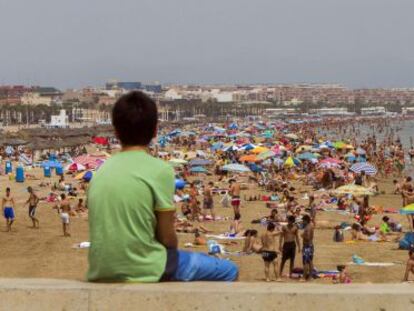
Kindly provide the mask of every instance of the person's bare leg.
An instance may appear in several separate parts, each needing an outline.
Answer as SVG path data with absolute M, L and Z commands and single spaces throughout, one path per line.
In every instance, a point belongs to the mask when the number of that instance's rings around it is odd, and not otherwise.
M 289 278 L 292 278 L 292 276 L 294 265 L 294 260 L 292 259 L 290 259 L 289 272 Z
M 265 264 L 265 278 L 266 282 L 270 282 L 270 278 L 269 273 L 270 262 L 265 261 L 267 262 L 263 263 Z
M 273 267 L 275 276 L 275 280 L 277 281 L 281 280 L 280 279 L 278 271 L 278 260 L 275 260 L 273 263 Z
M 284 276 L 283 275 L 284 266 L 286 262 L 286 260 L 282 258 L 282 259 L 279 272 L 280 277 Z

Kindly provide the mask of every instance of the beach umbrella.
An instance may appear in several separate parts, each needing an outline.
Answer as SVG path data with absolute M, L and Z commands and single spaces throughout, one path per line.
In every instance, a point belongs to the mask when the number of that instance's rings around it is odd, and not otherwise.
M 175 158 L 168 161 L 173 164 L 183 165 L 188 163 L 188 161 L 181 159 L 179 159 Z
M 300 146 L 296 149 L 296 153 L 298 153 L 308 151 L 312 149 L 312 146 L 306 145 L 302 145 Z
M 224 145 L 223 142 L 218 142 L 214 143 L 211 147 L 211 150 L 215 150 L 213 151 L 223 149 Z
M 242 162 L 254 162 L 258 161 L 258 159 L 256 155 L 245 155 L 241 157 L 240 157 L 239 161 Z
M 68 171 L 76 172 L 77 171 L 82 171 L 86 170 L 86 167 L 83 165 L 79 163 L 75 163 L 77 162 L 73 163 L 72 163 L 65 167 L 65 170 Z
M 206 173 L 209 171 L 203 167 L 199 166 L 194 166 L 196 167 L 192 167 L 190 170 L 190 172 L 195 173 Z
M 414 215 L 414 203 L 409 205 L 408 205 L 401 209 L 400 210 L 400 214 L 407 215 Z
M 255 154 L 259 154 L 264 152 L 269 151 L 269 149 L 265 147 L 259 146 L 258 146 L 252 150 L 250 151 Z
M 333 147 L 336 149 L 344 149 L 346 145 L 343 141 L 335 141 L 337 142 L 333 143 Z
M 202 166 L 211 165 L 212 163 L 212 161 L 205 159 L 194 159 L 189 162 L 190 167 L 191 166 Z
M 377 174 L 377 168 L 373 165 L 367 162 L 362 162 L 364 163 L 357 163 L 351 166 L 350 170 L 356 173 L 360 173 L 363 171 L 368 175 L 373 176 Z
M 338 159 L 332 158 L 325 158 L 327 159 L 323 159 L 321 162 L 321 164 L 327 163 L 332 164 L 337 164 L 339 165 L 342 161 Z
M 257 158 L 259 160 L 263 160 L 277 156 L 276 155 L 276 153 L 270 150 L 263 152 L 258 155 Z
M 254 149 L 257 147 L 253 144 L 249 143 L 244 145 L 239 149 L 242 150 L 249 151 Z
M 365 155 L 366 153 L 367 152 L 363 149 L 359 147 L 356 149 L 356 153 L 359 155 Z
M 301 154 L 300 154 L 296 157 L 300 160 L 307 160 L 309 161 L 313 159 L 317 159 L 317 156 L 314 154 L 310 152 L 306 152 Z
M 350 194 L 354 196 L 358 196 L 373 195 L 374 193 L 365 187 L 353 184 L 349 184 L 340 187 L 334 190 L 334 193 L 339 194 Z
M 235 172 L 241 172 L 239 173 L 246 172 L 250 172 L 250 169 L 247 167 L 243 165 L 239 164 L 229 164 L 222 167 L 222 170 L 226 171 Z
M 284 163 L 285 166 L 290 168 L 295 166 L 295 163 L 293 158 L 292 157 L 288 157 Z
M 296 134 L 290 133 L 288 134 L 286 134 L 285 137 L 292 140 L 298 140 L 299 138 Z

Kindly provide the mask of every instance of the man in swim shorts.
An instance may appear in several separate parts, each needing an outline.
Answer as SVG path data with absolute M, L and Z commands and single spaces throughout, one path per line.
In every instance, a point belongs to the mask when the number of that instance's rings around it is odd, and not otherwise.
M 298 252 L 301 253 L 299 238 L 299 227 L 295 224 L 296 218 L 292 215 L 288 217 L 288 224 L 282 227 L 282 233 L 280 236 L 279 246 L 282 253 L 282 259 L 279 273 L 282 277 L 284 266 L 287 260 L 291 261 L 290 262 L 289 271 L 289 277 L 291 277 L 294 266 L 296 251 L 296 246 L 298 246 Z
M 312 274 L 313 268 L 314 246 L 313 242 L 314 234 L 314 226 L 309 215 L 304 215 L 302 218 L 304 226 L 304 231 L 302 235 L 303 243 L 302 255 L 303 263 L 303 271 L 304 271 L 303 275 L 305 280 L 308 281 Z
M 15 203 L 14 199 L 11 195 L 11 190 L 8 186 L 8 188 L 6 188 L 6 194 L 3 198 L 2 202 L 2 206 L 3 214 L 6 220 L 6 230 L 7 232 L 11 232 L 13 221 L 14 223 L 15 217 L 14 209 Z
M 27 199 L 26 204 L 28 204 L 29 208 L 29 216 L 31 219 L 33 224 L 33 228 L 39 228 L 39 221 L 35 216 L 37 206 L 39 202 L 39 198 L 38 197 L 34 192 L 33 188 L 29 186 L 27 189 L 29 196 L 28 201 Z
M 204 218 L 207 214 L 207 212 L 208 210 L 211 215 L 212 219 L 215 220 L 214 205 L 212 190 L 214 184 L 213 182 L 209 182 L 207 186 L 205 186 L 203 193 L 204 198 L 203 199 L 203 204 L 204 214 Z
M 234 214 L 240 214 L 240 202 L 241 204 L 240 194 L 241 192 L 240 185 L 236 180 L 232 179 L 229 181 L 230 185 L 229 193 L 231 196 L 231 204 L 234 210 Z
M 261 251 L 265 266 L 265 277 L 267 282 L 270 282 L 270 276 L 269 269 L 271 264 L 273 264 L 275 279 L 279 279 L 278 269 L 278 265 L 276 247 L 276 236 L 280 235 L 279 231 L 275 232 L 275 224 L 271 222 L 267 225 L 267 230 L 262 236 L 262 244 L 263 246 Z
M 58 212 L 60 216 L 62 222 L 63 230 L 63 236 L 66 237 L 70 237 L 69 229 L 70 217 L 71 206 L 69 201 L 66 199 L 66 195 L 65 194 L 61 194 L 61 201 L 59 206 L 58 207 Z

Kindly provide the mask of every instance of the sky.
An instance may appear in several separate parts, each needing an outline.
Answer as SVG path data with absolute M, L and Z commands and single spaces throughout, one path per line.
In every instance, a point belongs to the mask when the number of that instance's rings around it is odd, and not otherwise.
M 414 87 L 414 0 L 152 0 L 0 0 L 0 84 L 48 85 L 63 88 L 102 85 L 109 80 L 194 84 L 300 83 L 340 83 L 352 88 L 365 87 Z

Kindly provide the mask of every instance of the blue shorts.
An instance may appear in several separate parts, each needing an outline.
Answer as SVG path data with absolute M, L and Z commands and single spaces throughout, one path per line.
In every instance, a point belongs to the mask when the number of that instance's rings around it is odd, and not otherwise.
M 4 217 L 7 219 L 14 220 L 15 217 L 14 210 L 12 207 L 5 207 L 4 210 Z
M 303 264 L 309 264 L 313 261 L 314 253 L 314 247 L 311 243 L 311 245 L 307 245 L 303 246 L 302 252 L 303 258 Z
M 203 253 L 191 252 L 178 250 L 178 263 L 176 271 L 175 270 L 174 280 L 179 281 L 225 281 L 229 282 L 237 280 L 238 275 L 238 266 L 229 260 L 219 259 Z

